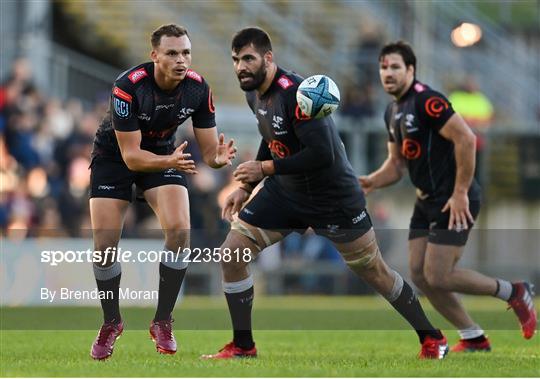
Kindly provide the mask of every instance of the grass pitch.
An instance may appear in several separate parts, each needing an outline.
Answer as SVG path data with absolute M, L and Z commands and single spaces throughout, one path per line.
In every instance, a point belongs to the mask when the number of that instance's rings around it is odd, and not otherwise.
M 493 348 L 492 353 L 451 354 L 443 361 L 421 361 L 416 358 L 419 348 L 416 336 L 385 302 L 375 297 L 352 298 L 326 297 L 286 297 L 282 298 L 256 298 L 254 315 L 255 335 L 260 358 L 228 361 L 206 361 L 198 359 L 201 354 L 214 353 L 232 338 L 224 299 L 188 298 L 175 310 L 175 333 L 179 346 L 179 352 L 174 356 L 158 355 L 146 329 L 153 314 L 153 309 L 141 308 L 125 309 L 123 313 L 126 325 L 123 336 L 117 341 L 112 359 L 102 362 L 93 361 L 89 356 L 90 347 L 100 323 L 100 309 L 94 308 L 2 308 L 2 327 L 0 343 L 1 376 L 140 377 L 271 377 L 430 376 L 483 376 L 535 377 L 540 375 L 540 343 L 537 335 L 528 342 L 521 337 L 516 321 L 511 311 L 505 312 L 504 304 L 494 299 L 468 298 L 466 304 L 475 319 L 487 329 Z M 423 302 L 433 322 L 443 328 L 451 343 L 458 341 L 457 333 Z

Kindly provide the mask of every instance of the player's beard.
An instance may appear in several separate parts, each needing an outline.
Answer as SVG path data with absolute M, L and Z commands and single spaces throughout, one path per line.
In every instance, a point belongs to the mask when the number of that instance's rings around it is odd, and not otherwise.
M 244 84 L 241 80 L 240 83 L 240 88 L 245 91 L 252 91 L 256 89 L 261 86 L 264 81 L 266 77 L 267 71 L 265 66 L 263 62 L 258 70 L 248 75 L 248 77 L 251 77 L 251 81 L 245 82 Z

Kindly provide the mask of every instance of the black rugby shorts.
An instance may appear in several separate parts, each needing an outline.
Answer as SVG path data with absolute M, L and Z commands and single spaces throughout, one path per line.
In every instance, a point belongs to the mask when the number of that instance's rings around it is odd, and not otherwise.
M 318 234 L 328 238 L 333 242 L 344 243 L 353 241 L 360 237 L 372 228 L 370 216 L 361 202 L 344 207 L 338 205 L 340 200 L 336 198 L 336 207 L 332 209 L 323 209 L 317 210 L 316 206 L 309 209 L 298 203 L 294 202 L 265 185 L 242 209 L 239 214 L 239 218 L 250 225 L 269 230 L 276 231 L 285 236 L 293 232 L 303 233 L 310 227 Z
M 441 200 L 417 199 L 410 222 L 409 231 L 409 240 L 415 239 L 421 237 L 428 237 L 428 242 L 441 245 L 464 246 L 468 239 L 469 234 L 473 226 L 467 219 L 468 229 L 459 231 L 455 230 L 448 230 L 448 225 L 451 211 L 441 212 L 448 199 Z M 477 200 L 471 200 L 469 203 L 469 210 L 475 221 L 480 210 L 481 202 Z
M 95 157 L 91 162 L 90 198 L 112 198 L 132 201 L 133 187 L 134 183 L 138 191 L 143 192 L 152 188 L 170 184 L 179 185 L 187 187 L 185 174 L 175 169 L 169 169 L 159 172 L 146 173 L 130 171 L 123 161 L 111 160 L 99 157 Z

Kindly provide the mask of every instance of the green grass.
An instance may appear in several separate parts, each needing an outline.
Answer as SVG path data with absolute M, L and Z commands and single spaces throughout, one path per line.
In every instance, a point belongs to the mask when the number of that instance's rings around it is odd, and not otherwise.
M 477 298 L 465 301 L 475 317 L 483 316 L 485 323 L 497 318 L 496 327 L 488 331 L 493 347 L 492 353 L 450 354 L 444 361 L 419 361 L 416 357 L 419 347 L 415 333 L 407 329 L 384 302 L 377 298 L 352 298 L 299 297 L 295 298 L 260 298 L 256 300 L 255 324 L 260 326 L 254 331 L 259 353 L 259 359 L 224 361 L 204 361 L 199 359 L 200 354 L 213 353 L 231 338 L 227 319 L 223 325 L 216 320 L 217 330 L 196 330 L 195 326 L 209 325 L 209 319 L 227 317 L 222 299 L 190 298 L 183 302 L 175 313 L 175 327 L 179 350 L 175 356 L 158 355 L 145 329 L 153 313 L 151 309 L 132 308 L 125 311 L 126 331 L 117 342 L 113 358 L 104 362 L 95 362 L 89 356 L 89 350 L 99 323 L 99 309 L 92 308 L 3 308 L 0 344 L 0 376 L 99 377 L 168 376 L 211 377 L 279 377 L 424 376 L 503 376 L 528 377 L 540 375 L 540 347 L 538 336 L 528 342 L 522 338 L 511 312 L 505 312 L 503 304 L 495 300 Z M 92 330 L 75 329 L 72 323 L 62 324 L 61 330 L 38 330 L 38 326 L 46 326 L 61 319 L 79 317 L 80 327 L 94 322 Z M 334 324 L 335 330 L 304 330 L 298 318 L 311 316 L 312 320 L 304 325 L 317 326 L 315 320 L 326 326 Z M 285 324 L 283 319 L 272 324 L 272 317 L 283 312 L 297 325 L 295 330 L 274 330 Z M 32 330 L 14 330 L 13 318 L 37 320 Z M 376 330 L 366 317 L 383 317 L 389 324 L 386 330 Z M 208 315 L 208 320 L 198 324 L 188 322 L 187 316 L 200 316 L 203 311 Z M 454 330 L 445 329 L 450 342 L 456 342 L 458 338 Z M 437 325 L 447 326 L 435 314 L 428 310 Z M 364 325 L 354 330 L 344 330 L 349 325 Z

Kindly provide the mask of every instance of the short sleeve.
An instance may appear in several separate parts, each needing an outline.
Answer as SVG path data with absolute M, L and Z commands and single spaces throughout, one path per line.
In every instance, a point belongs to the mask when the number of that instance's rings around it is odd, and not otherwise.
M 201 99 L 199 106 L 196 110 L 192 115 L 193 127 L 198 128 L 212 128 L 216 126 L 215 117 L 215 107 L 214 107 L 212 91 L 205 81 L 202 84 L 204 87 L 202 92 Z
M 112 119 L 112 124 L 114 129 L 120 131 L 135 131 L 140 129 L 139 126 L 137 116 L 137 106 L 135 97 L 128 88 L 117 83 L 115 83 L 111 95 L 111 104 L 110 104 Z
M 390 120 L 391 116 L 392 104 L 389 104 L 386 109 L 384 115 L 384 119 L 385 125 L 388 135 L 388 141 L 391 142 L 395 142 L 395 138 L 390 128 Z
M 418 94 L 416 102 L 416 111 L 422 124 L 437 131 L 439 131 L 446 123 L 451 116 L 455 113 L 449 101 L 445 96 L 438 92 L 433 90 L 428 90 Z

